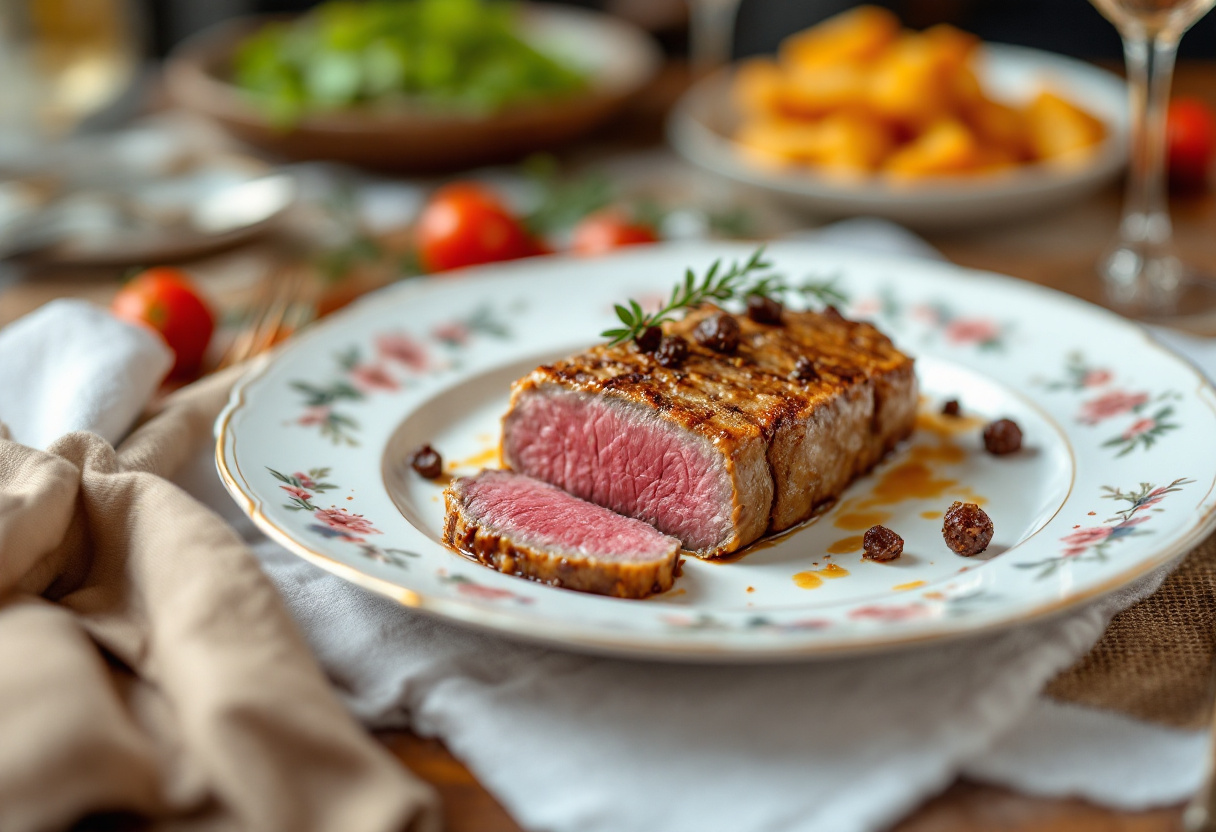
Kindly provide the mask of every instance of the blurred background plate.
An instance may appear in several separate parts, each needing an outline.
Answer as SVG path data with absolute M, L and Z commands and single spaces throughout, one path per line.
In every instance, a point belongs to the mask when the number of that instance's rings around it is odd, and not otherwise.
M 197 257 L 245 242 L 272 228 L 294 202 L 297 189 L 294 177 L 260 160 L 224 147 L 222 137 L 200 120 L 162 115 L 148 118 L 122 130 L 43 143 L 18 158 L 0 157 L 0 258 L 23 256 L 31 263 L 61 266 L 127 266 Z
M 787 203 L 824 218 L 863 214 L 882 217 L 919 229 L 957 228 L 984 224 L 1059 207 L 1090 194 L 1117 177 L 1126 163 L 1128 127 L 1127 91 L 1122 79 L 1090 64 L 1034 49 L 986 42 L 979 52 L 977 75 L 996 97 L 1010 101 L 1025 100 L 1047 86 L 1083 105 L 1107 125 L 1109 135 L 1084 162 L 1069 166 L 1042 163 L 1025 165 L 1009 172 L 978 177 L 943 178 L 896 185 L 876 177 L 847 181 L 798 168 L 766 169 L 746 161 L 730 137 L 739 123 L 739 114 L 730 102 L 734 68 L 719 70 L 693 86 L 674 109 L 668 123 L 669 140 L 682 155 L 700 167 L 770 193 Z
M 487 116 L 406 111 L 384 112 L 354 109 L 309 115 L 290 129 L 274 126 L 228 79 L 234 47 L 266 18 L 242 18 L 222 23 L 186 41 L 169 59 L 164 72 L 169 93 L 177 103 L 217 120 L 238 138 L 287 158 L 333 160 L 384 170 L 432 172 L 520 158 L 534 151 L 552 148 L 584 135 L 611 117 L 654 78 L 661 64 L 661 53 L 650 37 L 637 27 L 604 14 L 559 6 L 529 5 L 521 6 L 521 26 L 527 41 L 587 72 L 591 89 L 559 100 L 517 105 Z

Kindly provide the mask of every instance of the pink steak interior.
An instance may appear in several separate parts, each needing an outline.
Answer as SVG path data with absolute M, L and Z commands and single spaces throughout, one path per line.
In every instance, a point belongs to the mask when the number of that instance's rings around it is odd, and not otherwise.
M 687 548 L 713 547 L 731 532 L 732 485 L 721 458 L 706 441 L 661 419 L 654 411 L 622 401 L 542 385 L 519 399 L 504 426 L 503 455 L 513 469 L 556 485 L 577 496 L 654 525 L 661 531 L 679 538 Z
M 464 494 L 468 512 L 482 523 L 518 541 L 542 548 L 622 560 L 649 560 L 670 554 L 676 542 L 645 523 L 626 517 L 572 496 L 546 483 L 515 473 L 504 471 L 487 471 L 466 482 Z

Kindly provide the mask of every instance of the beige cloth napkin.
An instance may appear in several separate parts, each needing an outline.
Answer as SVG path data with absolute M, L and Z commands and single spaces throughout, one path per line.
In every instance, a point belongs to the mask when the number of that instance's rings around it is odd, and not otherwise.
M 95 434 L 69 433 L 43 452 L 15 443 L 0 425 L 0 831 L 59 830 L 94 812 L 132 813 L 152 819 L 155 828 L 265 832 L 426 832 L 440 827 L 436 795 L 397 764 L 339 705 L 271 585 L 233 531 L 219 517 L 166 480 L 211 438 L 211 426 L 234 377 L 224 373 L 179 392 L 116 450 Z

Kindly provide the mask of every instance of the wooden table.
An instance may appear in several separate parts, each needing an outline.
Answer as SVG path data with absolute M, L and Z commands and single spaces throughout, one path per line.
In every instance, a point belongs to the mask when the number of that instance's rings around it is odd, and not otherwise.
M 1114 186 L 1083 203 L 1043 218 L 964 233 L 926 235 L 954 263 L 1004 273 L 1062 290 L 1093 301 L 1101 301 L 1094 264 L 1113 237 L 1119 214 L 1121 191 Z M 1060 800 L 1029 797 L 1005 789 L 959 781 L 896 826 L 898 832 L 1068 832 L 1107 830 L 1114 832 L 1171 832 L 1179 828 L 1180 807 L 1133 813 L 1108 810 L 1074 799 Z M 378 734 L 388 750 L 417 775 L 436 786 L 442 797 L 449 832 L 515 832 L 520 829 L 466 768 L 436 741 L 422 739 L 406 731 Z M 57 274 L 0 291 L 0 325 L 56 296 L 72 295 L 106 302 L 118 285 L 113 275 Z M 1216 194 L 1173 200 L 1172 209 L 1179 252 L 1187 262 L 1216 275 Z M 1205 98 L 1216 107 L 1216 63 L 1189 63 L 1179 67 L 1175 92 Z M 669 86 L 678 87 L 679 79 L 666 78 Z

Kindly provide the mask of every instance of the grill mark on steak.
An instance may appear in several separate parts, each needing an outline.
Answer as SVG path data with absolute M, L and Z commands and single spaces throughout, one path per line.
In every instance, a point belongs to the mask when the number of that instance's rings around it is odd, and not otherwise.
M 784 326 L 770 327 L 740 316 L 741 339 L 735 355 L 723 355 L 696 343 L 690 335 L 701 320 L 719 310 L 709 304 L 663 326 L 665 335 L 680 335 L 689 341 L 688 356 L 677 372 L 626 346 L 601 346 L 535 371 L 515 384 L 511 410 L 504 419 L 503 449 L 506 462 L 612 508 L 653 522 L 663 531 L 680 536 L 699 556 L 718 556 L 742 547 L 765 532 L 786 529 L 810 516 L 815 507 L 839 495 L 852 479 L 865 472 L 913 428 L 917 395 L 912 362 L 872 325 L 814 312 L 784 312 Z M 654 414 L 669 428 L 657 429 L 652 441 L 663 447 L 679 444 L 681 465 L 695 465 L 707 443 L 719 462 L 687 477 L 716 479 L 730 496 L 718 515 L 725 521 L 722 530 L 705 529 L 704 539 L 690 540 L 685 515 L 694 508 L 677 500 L 671 512 L 660 505 L 641 504 L 659 490 L 596 483 L 594 469 L 608 464 L 603 476 L 629 479 L 635 469 L 650 471 L 647 460 L 604 459 L 597 443 L 594 454 L 587 453 L 590 442 L 552 453 L 584 454 L 578 462 L 555 463 L 537 437 L 531 437 L 521 408 L 533 397 L 554 397 L 563 391 L 597 398 L 596 412 L 617 409 L 616 428 L 628 432 Z M 800 358 L 815 361 L 819 377 L 799 381 L 794 369 Z M 624 441 L 634 453 L 654 455 L 656 447 L 636 440 Z M 551 438 L 578 429 L 576 416 L 571 424 L 553 428 Z

